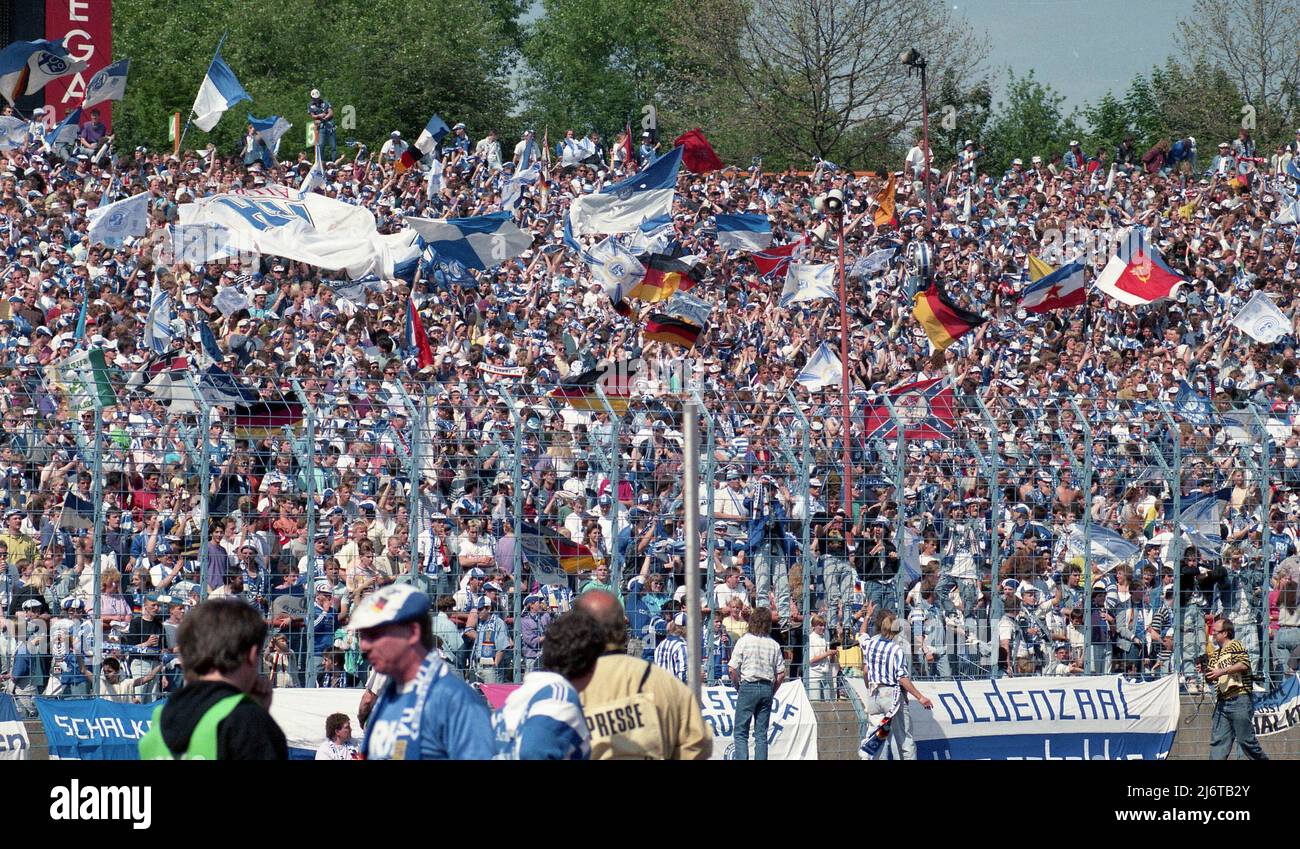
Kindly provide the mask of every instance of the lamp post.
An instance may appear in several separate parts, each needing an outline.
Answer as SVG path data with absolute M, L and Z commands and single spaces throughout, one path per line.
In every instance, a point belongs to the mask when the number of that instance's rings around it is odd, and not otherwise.
M 928 101 L 926 68 L 927 64 L 926 59 L 914 48 L 910 48 L 899 55 L 899 63 L 909 68 L 909 77 L 912 69 L 919 70 L 921 82 L 921 100 L 924 155 L 924 164 L 923 187 L 926 202 L 927 218 L 933 220 L 934 210 L 930 188 L 931 172 L 931 153 L 928 132 Z
M 836 227 L 838 248 L 838 287 L 840 324 L 841 392 L 841 430 L 843 473 L 843 498 L 846 521 L 851 526 L 853 522 L 852 499 L 852 461 L 850 441 L 850 378 L 848 352 L 849 331 L 848 326 L 845 258 L 844 199 L 841 191 L 836 189 L 827 193 L 822 199 L 822 208 L 826 215 L 834 221 Z

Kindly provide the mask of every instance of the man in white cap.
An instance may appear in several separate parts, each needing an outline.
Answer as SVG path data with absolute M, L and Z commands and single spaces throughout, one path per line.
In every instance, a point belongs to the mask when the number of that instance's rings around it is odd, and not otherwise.
M 380 156 L 381 162 L 388 163 L 399 160 L 408 148 L 408 144 L 402 139 L 400 131 L 396 130 L 391 132 L 390 137 L 382 146 L 380 150 Z
M 390 679 L 381 689 L 369 718 L 362 753 L 365 758 L 377 760 L 452 760 L 491 759 L 495 745 L 491 721 L 483 699 L 452 673 L 450 668 L 433 649 L 429 597 L 407 585 L 394 584 L 369 595 L 357 606 L 347 627 L 358 632 L 361 649 L 374 670 Z
M 315 124 L 322 155 L 325 160 L 333 160 L 337 157 L 334 115 L 331 104 L 321 96 L 319 89 L 312 89 L 310 93 L 311 100 L 308 109 L 309 114 Z

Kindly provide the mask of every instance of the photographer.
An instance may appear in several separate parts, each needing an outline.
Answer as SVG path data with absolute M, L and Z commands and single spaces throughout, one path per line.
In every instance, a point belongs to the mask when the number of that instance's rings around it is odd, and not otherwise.
M 1212 722 L 1210 760 L 1227 760 L 1235 739 L 1245 757 L 1255 760 L 1268 760 L 1255 735 L 1252 719 L 1253 708 L 1252 675 L 1249 657 L 1239 641 L 1235 639 L 1235 627 L 1230 619 L 1216 617 L 1211 631 L 1214 644 L 1208 656 L 1204 654 L 1198 668 L 1205 671 L 1205 679 L 1216 687 L 1216 703 Z

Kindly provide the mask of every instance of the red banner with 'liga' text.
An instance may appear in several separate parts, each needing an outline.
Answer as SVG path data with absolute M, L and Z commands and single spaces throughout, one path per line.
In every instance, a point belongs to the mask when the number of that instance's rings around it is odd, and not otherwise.
M 51 81 L 44 89 L 47 112 L 53 111 L 53 121 L 60 121 L 83 102 L 87 83 L 94 75 L 112 62 L 112 0 L 46 0 L 46 38 L 50 40 L 65 39 L 64 43 L 72 59 L 88 61 L 89 67 L 82 72 Z M 105 124 L 111 129 L 111 102 L 107 101 L 96 106 Z M 52 118 L 48 114 L 45 121 L 50 122 Z

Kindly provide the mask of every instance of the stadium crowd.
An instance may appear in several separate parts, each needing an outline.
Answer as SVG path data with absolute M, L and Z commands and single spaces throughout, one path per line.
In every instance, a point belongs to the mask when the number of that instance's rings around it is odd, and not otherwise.
M 794 679 L 807 666 L 814 699 L 834 697 L 836 669 L 885 608 L 902 614 L 915 676 L 1171 672 L 1175 630 L 1180 629 L 1185 674 L 1206 647 L 1205 616 L 1223 611 L 1259 666 L 1268 641 L 1275 671 L 1300 644 L 1296 555 L 1300 510 L 1300 388 L 1293 328 L 1274 345 L 1257 344 L 1229 321 L 1258 290 L 1292 316 L 1298 295 L 1296 227 L 1271 222 L 1296 187 L 1286 171 L 1300 138 L 1268 155 L 1246 134 L 1198 162 L 1195 140 L 1085 154 L 1079 147 L 986 174 L 976 145 L 935 153 L 928 205 L 919 142 L 896 173 L 893 221 L 875 223 L 888 175 L 854 175 L 822 161 L 810 172 L 735 169 L 680 174 L 670 227 L 647 235 L 655 252 L 685 260 L 713 314 L 692 349 L 643 339 L 638 318 L 617 313 L 562 235 L 568 204 L 670 149 L 658 136 L 504 140 L 491 128 L 455 124 L 433 155 L 406 169 L 398 131 L 378 149 L 340 147 L 326 125 L 323 194 L 371 209 L 381 232 L 397 232 L 407 216 L 440 218 L 492 213 L 525 150 L 545 151 L 544 179 L 526 185 L 514 218 L 535 240 L 519 258 L 479 274 L 425 259 L 413 290 L 435 361 L 423 369 L 403 341 L 410 284 L 398 280 L 356 281 L 272 256 L 196 266 L 171 261 L 168 231 L 179 205 L 219 193 L 303 181 L 313 163 L 307 153 L 265 168 L 255 132 L 240 152 L 115 150 L 99 124 L 64 158 L 32 142 L 0 153 L 0 395 L 4 440 L 0 453 L 0 611 L 11 620 L 0 670 L 22 694 L 102 692 L 146 701 L 180 686 L 175 627 L 201 596 L 242 594 L 272 625 L 265 670 L 276 686 L 360 686 L 368 669 L 345 623 L 362 598 L 387 583 L 411 583 L 437 598 L 433 630 L 441 651 L 473 680 L 504 683 L 536 665 L 547 621 L 590 587 L 612 590 L 628 610 L 629 647 L 685 678 L 681 388 L 698 387 L 708 418 L 707 569 L 704 674 L 717 681 L 753 607 L 769 606 Z M 776 246 L 807 238 L 807 261 L 834 262 L 837 233 L 815 201 L 834 187 L 844 193 L 853 511 L 844 515 L 840 388 L 809 391 L 795 379 L 822 341 L 839 351 L 839 305 L 829 299 L 779 306 L 782 274 L 762 276 L 750 252 L 718 250 L 715 214 L 766 213 Z M 1138 223 L 1185 283 L 1172 301 L 1129 309 L 1090 289 L 1084 307 L 1035 315 L 1016 307 L 1031 255 L 1058 264 L 1081 252 L 1095 271 L 1105 264 L 1104 233 Z M 144 341 L 146 316 L 158 291 L 176 304 L 169 355 L 204 362 L 204 325 L 211 328 L 225 368 L 268 401 L 310 404 L 313 427 L 247 429 L 226 410 L 174 412 L 135 375 L 159 363 Z M 867 433 L 865 417 L 890 387 L 948 375 L 954 383 L 957 422 L 942 440 Z M 623 416 L 578 409 L 549 392 L 606 361 L 642 360 Z M 986 322 L 937 353 L 912 315 L 912 294 L 930 277 Z M 562 585 L 539 583 L 515 533 L 515 502 L 528 525 L 582 544 L 579 570 Z M 142 191 L 150 192 L 150 234 L 118 249 L 87 243 L 87 211 Z M 101 413 L 70 392 L 58 364 L 83 347 L 101 349 L 118 401 Z M 1227 488 L 1219 539 L 1188 546 L 1165 504 Z M 1081 554 L 1082 523 L 1130 544 L 1092 553 L 1090 592 Z M 95 671 L 89 649 L 98 592 L 107 660 Z M 103 535 L 96 541 L 75 504 L 103 503 Z M 1185 384 L 1214 409 L 1194 414 L 1174 403 Z M 48 627 L 50 648 L 33 653 L 20 635 Z M 441 188 L 426 179 L 434 157 L 442 163 Z M 895 252 L 880 264 L 858 261 L 885 248 Z

